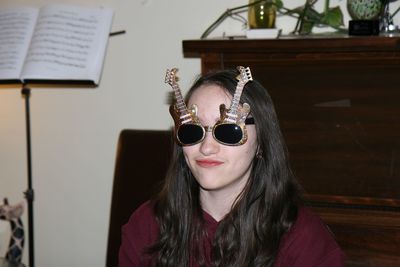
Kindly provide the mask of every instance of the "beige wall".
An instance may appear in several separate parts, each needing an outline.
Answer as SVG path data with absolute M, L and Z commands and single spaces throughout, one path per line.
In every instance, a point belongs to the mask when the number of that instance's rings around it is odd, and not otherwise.
M 163 81 L 166 68 L 176 66 L 180 68 L 181 86 L 185 90 L 200 71 L 200 59 L 183 59 L 181 41 L 185 39 L 197 39 L 201 34 L 226 8 L 246 4 L 246 0 L 224 1 L 205 0 L 201 1 L 155 0 L 89 0 L 85 1 L 71 0 L 54 1 L 48 0 L 2 0 L 0 5 L 12 4 L 27 4 L 39 6 L 48 3 L 77 3 L 82 2 L 86 5 L 103 5 L 112 7 L 115 12 L 113 31 L 126 30 L 126 34 L 110 38 L 101 83 L 97 89 L 34 89 L 31 99 L 33 175 L 35 194 L 35 227 L 36 265 L 42 267 L 68 267 L 72 266 L 95 267 L 105 265 L 106 246 L 108 230 L 110 202 L 118 134 L 123 128 L 148 129 L 168 129 L 172 124 L 165 97 L 170 89 Z M 23 193 L 26 189 L 26 165 L 24 103 L 19 90 L 0 89 L 0 198 L 8 197 L 12 204 L 23 200 Z M 241 33 L 241 24 L 229 19 L 214 32 L 212 36 Z M 9 225 L 0 221 L 0 258 L 4 253 L 8 244 Z M 292 20 L 279 18 L 277 25 L 288 32 L 294 25 Z M 28 262 L 27 242 L 23 261 Z M 331 1 L 331 5 L 337 4 L 346 5 L 343 1 Z M 286 0 L 291 5 L 300 1 Z

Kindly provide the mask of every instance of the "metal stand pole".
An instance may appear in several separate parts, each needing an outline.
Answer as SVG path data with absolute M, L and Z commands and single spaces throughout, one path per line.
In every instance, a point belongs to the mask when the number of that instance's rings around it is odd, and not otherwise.
M 28 221 L 29 243 L 29 267 L 34 267 L 34 222 L 33 211 L 34 191 L 32 187 L 32 163 L 31 150 L 30 113 L 30 107 L 29 103 L 30 95 L 30 88 L 23 85 L 21 92 L 25 100 L 25 107 L 26 127 L 27 149 L 27 163 L 28 183 L 28 187 L 25 193 L 25 197 L 27 201 L 28 205 Z

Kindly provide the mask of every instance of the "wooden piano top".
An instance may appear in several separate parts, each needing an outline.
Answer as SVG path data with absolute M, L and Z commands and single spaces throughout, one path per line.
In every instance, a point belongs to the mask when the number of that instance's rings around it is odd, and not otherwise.
M 195 40 L 183 40 L 183 53 L 185 57 L 201 58 L 202 73 L 213 69 L 230 68 L 240 65 L 251 67 L 253 77 L 263 83 L 272 96 L 284 136 L 288 146 L 292 166 L 295 173 L 304 187 L 307 200 L 328 224 L 349 256 L 349 266 L 399 266 L 400 258 L 397 254 L 400 247 L 400 37 L 368 37 L 310 38 L 294 38 L 266 40 L 229 39 Z

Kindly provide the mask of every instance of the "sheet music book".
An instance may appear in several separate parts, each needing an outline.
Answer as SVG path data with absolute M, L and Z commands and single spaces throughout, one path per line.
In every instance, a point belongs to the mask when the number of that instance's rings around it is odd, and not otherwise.
M 27 7 L 12 7 L 0 9 L 0 83 L 57 83 L 80 82 L 98 85 L 101 76 L 106 49 L 111 29 L 113 13 L 111 9 L 98 7 L 94 8 L 65 5 L 48 5 L 41 8 Z

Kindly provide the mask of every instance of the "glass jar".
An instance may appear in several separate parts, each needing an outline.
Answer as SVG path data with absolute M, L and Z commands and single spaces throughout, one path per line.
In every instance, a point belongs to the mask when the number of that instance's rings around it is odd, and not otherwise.
M 277 11 L 276 6 L 272 3 L 275 3 L 275 0 L 266 0 L 254 5 L 250 6 L 248 10 L 248 26 L 250 29 L 265 28 L 275 28 L 276 12 Z M 258 0 L 249 0 L 249 4 L 251 4 L 257 1 Z

